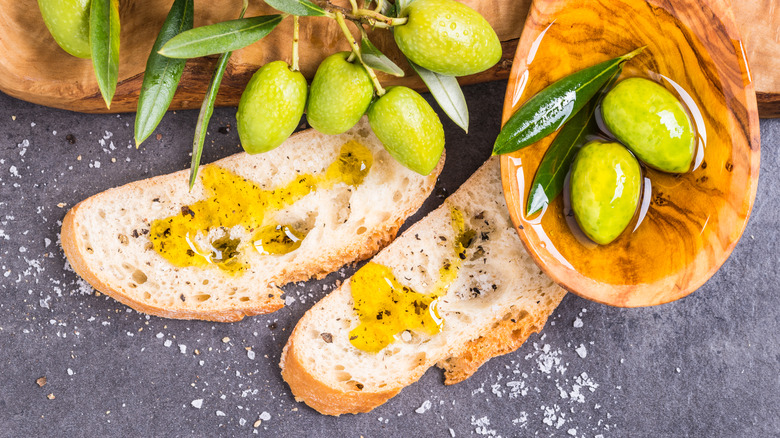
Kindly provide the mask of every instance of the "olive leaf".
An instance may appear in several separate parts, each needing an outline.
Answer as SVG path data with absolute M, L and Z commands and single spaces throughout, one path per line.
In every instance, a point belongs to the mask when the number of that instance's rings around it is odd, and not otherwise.
M 599 131 L 594 115 L 596 99 L 592 99 L 590 103 L 567 122 L 559 132 L 545 153 L 540 163 L 530 189 L 526 212 L 529 216 L 539 211 L 562 191 L 566 175 L 575 157 L 576 153 L 587 140 L 587 137 Z
M 322 8 L 308 0 L 264 0 L 268 5 L 282 12 L 299 16 L 329 16 L 330 14 Z
M 219 59 L 199 112 L 193 143 L 193 148 L 190 175 L 189 178 L 189 188 L 192 189 L 197 175 L 208 125 L 214 109 L 215 100 L 225 71 L 232 52 L 222 53 Z
M 175 0 L 155 42 L 147 61 L 146 68 L 138 101 L 137 113 L 134 128 L 134 134 L 136 146 L 143 142 L 155 129 L 169 107 L 173 98 L 182 74 L 186 60 L 182 59 L 167 58 L 158 53 L 159 49 L 169 40 L 176 35 L 193 27 L 194 0 Z
M 537 212 L 562 192 L 566 176 L 578 151 L 591 137 L 599 132 L 598 124 L 595 116 L 596 110 L 605 91 L 610 89 L 622 72 L 622 66 L 590 101 L 562 127 L 550 145 L 540 163 L 535 176 L 530 186 L 529 196 L 525 214 L 529 216 Z
M 400 0 L 396 1 L 396 10 L 397 14 L 401 14 L 414 0 Z
M 165 44 L 159 52 L 163 56 L 174 58 L 194 58 L 228 52 L 243 48 L 259 40 L 270 33 L 279 23 L 282 19 L 283 15 L 268 15 L 255 17 L 237 19 L 200 27 L 184 32 L 174 37 Z
M 203 147 L 208 126 L 211 117 L 213 113 L 216 97 L 224 74 L 233 51 L 229 51 L 221 54 L 199 112 L 193 143 L 192 159 L 189 180 L 189 189 L 191 190 L 195 182 L 202 154 Z M 243 6 L 238 20 L 243 19 L 248 7 L 248 0 L 243 0 Z
M 467 132 L 469 125 L 469 116 L 468 109 L 464 95 L 456 78 L 451 76 L 445 76 L 426 69 L 418 65 L 407 59 L 408 62 L 421 78 L 427 87 L 444 112 L 448 115 L 451 120 Z
M 115 92 L 118 80 L 119 49 L 120 43 L 120 26 L 118 6 L 118 0 L 93 0 L 90 6 L 90 15 L 89 22 L 90 36 L 89 34 L 92 61 L 99 89 L 106 104 L 109 109 Z
M 368 38 L 364 36 L 361 41 L 361 56 L 364 63 L 373 69 L 387 73 L 397 77 L 403 77 L 404 73 L 402 69 L 379 50 Z
M 525 102 L 510 118 L 501 130 L 494 144 L 493 155 L 509 153 L 528 146 L 557 130 L 580 110 L 622 66 L 628 60 L 644 50 L 644 46 L 627 54 L 584 69 L 556 81 Z
M 396 3 L 392 3 L 388 1 L 383 1 L 381 6 L 382 6 L 380 11 L 379 12 L 383 15 L 390 17 L 396 17 L 395 11 L 396 5 Z

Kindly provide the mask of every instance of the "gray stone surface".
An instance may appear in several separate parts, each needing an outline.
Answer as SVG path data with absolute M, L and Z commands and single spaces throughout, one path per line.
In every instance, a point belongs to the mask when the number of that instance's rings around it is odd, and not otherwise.
M 677 302 L 653 308 L 618 310 L 568 295 L 541 334 L 532 336 L 517 352 L 492 360 L 465 383 L 444 387 L 440 371 L 432 368 L 421 380 L 370 414 L 326 417 L 293 400 L 277 366 L 282 347 L 298 318 L 352 269 L 346 269 L 323 280 L 287 288 L 290 305 L 273 314 L 230 324 L 169 320 L 141 315 L 110 299 L 96 294 L 68 269 L 58 241 L 60 222 L 68 208 L 86 197 L 119 184 L 187 168 L 195 111 L 168 114 L 154 136 L 138 150 L 131 146 L 134 115 L 85 115 L 41 107 L 0 95 L 0 436 L 225 436 L 388 437 L 542 436 L 613 437 L 757 437 L 780 436 L 780 276 L 778 262 L 780 120 L 762 120 L 762 173 L 753 215 L 741 241 L 721 270 L 697 292 Z M 433 209 L 486 159 L 498 130 L 505 84 L 493 83 L 465 88 L 472 115 L 472 132 L 467 136 L 445 120 L 449 158 L 435 195 L 425 204 L 424 211 Z M 235 129 L 218 129 L 234 124 L 234 109 L 220 109 L 212 121 L 204 163 L 239 151 Z M 45 376 L 48 382 L 40 388 L 35 380 Z

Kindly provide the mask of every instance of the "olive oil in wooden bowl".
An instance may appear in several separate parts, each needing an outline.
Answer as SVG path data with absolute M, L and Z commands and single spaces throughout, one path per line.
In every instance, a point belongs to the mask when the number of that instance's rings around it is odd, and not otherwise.
M 643 193 L 633 221 L 617 239 L 606 245 L 596 245 L 578 232 L 565 201 L 566 193 L 552 200 L 541 214 L 525 215 L 530 184 L 554 134 L 528 147 L 502 157 L 502 178 L 509 211 L 525 246 L 542 269 L 564 288 L 588 299 L 615 306 L 632 307 L 662 304 L 688 295 L 707 281 L 727 259 L 746 226 L 755 196 L 759 169 L 760 145 L 758 118 L 753 84 L 729 3 L 724 0 L 695 1 L 623 0 L 535 0 L 518 47 L 505 99 L 504 122 L 529 98 L 557 80 L 579 70 L 645 46 L 645 50 L 627 64 L 621 77 L 645 77 L 662 85 L 678 97 L 689 110 L 699 138 L 693 170 L 680 174 L 670 174 L 643 167 Z

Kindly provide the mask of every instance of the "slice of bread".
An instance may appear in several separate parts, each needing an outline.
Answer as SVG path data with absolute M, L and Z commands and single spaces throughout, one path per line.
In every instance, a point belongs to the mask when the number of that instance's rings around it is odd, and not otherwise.
M 469 378 L 487 359 L 516 350 L 532 332 L 539 332 L 566 292 L 555 284 L 536 266 L 524 248 L 511 223 L 502 192 L 498 159 L 493 157 L 439 208 L 414 225 L 373 258 L 371 262 L 390 267 L 399 282 L 422 294 L 432 289 L 443 265 L 453 258 L 453 240 L 457 234 L 452 225 L 453 207 L 462 212 L 467 228 L 476 232 L 456 279 L 438 302 L 438 313 L 443 320 L 442 331 L 433 335 L 411 331 L 396 335 L 395 341 L 377 353 L 369 353 L 355 348 L 349 341 L 349 332 L 359 324 L 351 293 L 351 278 L 310 309 L 297 324 L 283 351 L 280 364 L 283 376 L 298 401 L 302 401 L 321 413 L 332 415 L 367 412 L 394 396 L 403 388 L 419 379 L 426 370 L 434 364 L 444 369 L 447 385 Z
M 265 218 L 272 223 L 289 224 L 308 233 L 297 249 L 283 255 L 263 255 L 250 246 L 253 230 L 238 224 L 228 229 L 215 227 L 196 236 L 207 246 L 220 236 L 241 239 L 242 261 L 247 266 L 243 272 L 234 274 L 214 266 L 176 266 L 158 253 L 152 242 L 150 229 L 155 220 L 193 213 L 188 207 L 209 196 L 202 183 L 204 166 L 192 191 L 188 190 L 188 170 L 129 184 L 95 195 L 72 208 L 65 217 L 61 235 L 62 246 L 73 269 L 98 290 L 139 311 L 164 317 L 228 322 L 241 320 L 245 316 L 271 312 L 284 306 L 279 287 L 287 283 L 322 277 L 345 264 L 368 258 L 394 239 L 404 220 L 418 209 L 431 192 L 444 161 L 428 176 L 422 176 L 407 169 L 391 158 L 371 131 L 365 118 L 345 134 L 330 137 L 311 130 L 296 134 L 275 150 L 260 155 L 236 154 L 212 164 L 254 183 L 261 189 L 283 188 L 302 174 L 324 175 L 328 166 L 338 158 L 342 146 L 353 140 L 365 146 L 373 155 L 373 163 L 362 184 L 355 186 L 341 182 L 315 190 L 291 205 L 267 212 Z

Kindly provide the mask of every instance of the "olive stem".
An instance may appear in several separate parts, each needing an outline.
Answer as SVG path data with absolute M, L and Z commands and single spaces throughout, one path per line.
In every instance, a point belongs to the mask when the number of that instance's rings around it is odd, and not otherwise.
M 340 11 L 336 11 L 336 19 L 341 29 L 349 43 L 352 49 L 352 54 L 350 57 L 353 55 L 359 60 L 369 75 L 376 90 L 378 96 L 381 96 L 385 94 L 385 90 L 381 85 L 373 69 L 364 63 L 362 58 L 360 46 L 348 28 L 344 18 L 344 14 Z
M 316 2 L 328 12 L 333 13 L 341 12 L 346 19 L 358 23 L 362 23 L 379 28 L 389 28 L 400 25 L 405 24 L 409 18 L 406 17 L 394 18 L 383 15 L 377 11 L 359 8 L 351 10 L 334 4 L 328 0 Z
M 352 7 L 352 13 L 355 14 L 359 9 L 356 0 L 349 0 Z
M 367 9 L 359 9 L 353 13 L 357 18 L 361 18 L 365 17 L 369 22 L 369 24 L 379 27 L 384 27 L 379 24 L 383 24 L 389 27 L 402 25 L 409 21 L 407 17 L 394 18 L 383 15 L 379 12 Z
M 377 4 L 374 10 L 375 12 L 380 13 L 380 12 L 384 6 L 384 0 L 377 0 L 376 2 Z
M 299 16 L 295 15 L 293 17 L 293 29 L 292 52 L 292 71 L 299 71 L 299 54 L 298 50 L 299 44 Z

